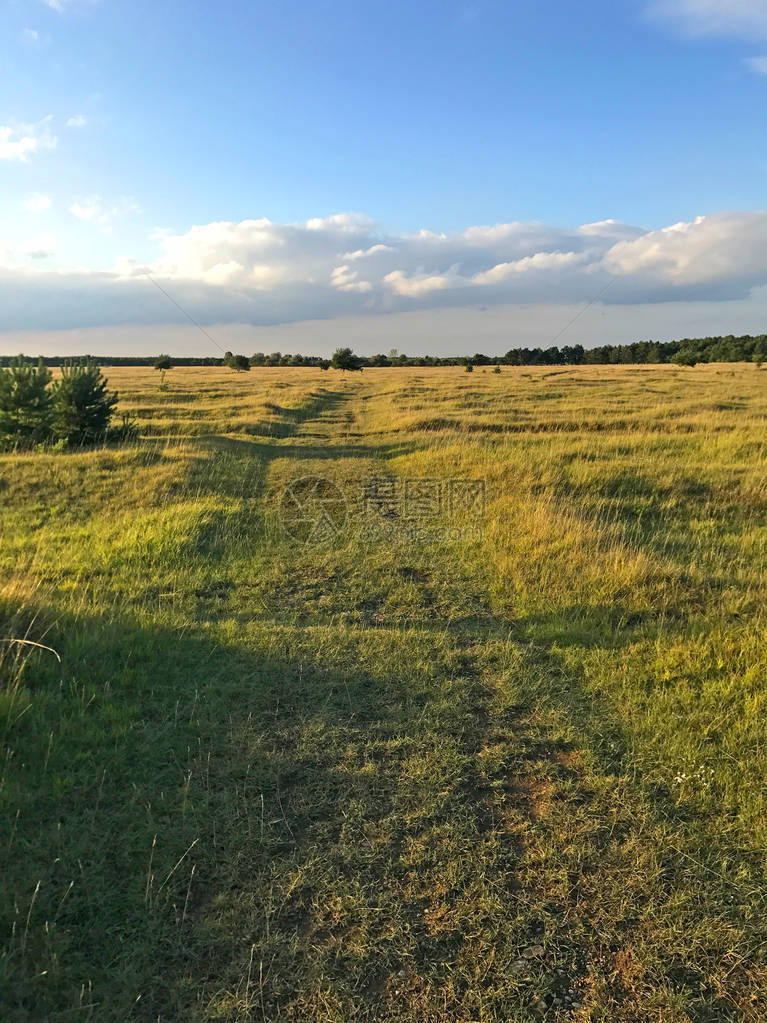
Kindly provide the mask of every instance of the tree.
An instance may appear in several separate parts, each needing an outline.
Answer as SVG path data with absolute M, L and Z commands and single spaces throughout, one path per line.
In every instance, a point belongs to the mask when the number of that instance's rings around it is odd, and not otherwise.
M 52 403 L 51 425 L 54 436 L 71 444 L 86 444 L 105 439 L 109 425 L 118 397 L 116 393 L 107 391 L 106 382 L 97 364 L 92 359 L 88 358 L 78 363 L 69 363 L 63 367 L 61 377 L 54 382 L 51 393 Z
M 688 349 L 682 349 L 674 355 L 670 361 L 677 365 L 692 367 L 695 366 L 698 360 L 694 352 Z
M 245 355 L 233 355 L 232 353 L 228 353 L 225 357 L 225 365 L 239 372 L 250 370 L 250 361 Z
M 166 371 L 172 369 L 172 358 L 167 354 L 160 354 L 155 361 L 154 366 L 154 370 Z
M 345 371 L 362 371 L 362 361 L 353 353 L 352 348 L 338 348 L 334 353 L 331 362 L 331 367 Z
M 50 426 L 51 396 L 48 388 L 52 375 L 40 359 L 36 367 L 19 355 L 9 368 L 0 369 L 0 437 L 18 444 L 27 445 L 44 441 L 49 434 Z

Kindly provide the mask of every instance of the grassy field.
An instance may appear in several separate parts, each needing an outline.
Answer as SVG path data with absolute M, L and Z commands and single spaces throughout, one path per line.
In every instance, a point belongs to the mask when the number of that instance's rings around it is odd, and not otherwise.
M 69 1020 L 525 1023 L 529 1021 L 764 1021 L 767 1017 L 767 649 L 767 372 L 744 365 L 475 369 L 383 369 L 348 375 L 303 369 L 173 369 L 163 390 L 153 369 L 108 370 L 110 381 L 140 425 L 141 440 L 123 448 L 0 456 L 0 1020 Z M 310 476 L 328 480 L 318 490 L 294 481 Z

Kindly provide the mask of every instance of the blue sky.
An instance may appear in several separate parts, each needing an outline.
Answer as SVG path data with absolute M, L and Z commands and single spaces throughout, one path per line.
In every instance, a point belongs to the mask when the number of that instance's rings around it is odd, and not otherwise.
M 743 323 L 764 318 L 761 284 L 767 279 L 766 205 L 767 2 L 743 0 L 510 4 L 493 0 L 424 2 L 156 3 L 97 0 L 13 0 L 3 8 L 0 108 L 0 300 L 0 349 L 17 347 L 19 332 L 45 333 L 136 326 L 136 343 L 153 343 L 180 315 L 147 290 L 147 271 L 205 322 L 266 327 L 353 316 L 376 333 L 375 318 L 433 310 L 435 327 L 451 308 L 551 306 L 552 321 L 592 299 L 613 277 L 604 304 L 637 308 L 636 335 L 645 323 L 663 329 L 658 304 L 688 304 L 692 322 L 708 302 L 726 330 L 728 314 Z M 617 222 L 608 228 L 579 230 L 602 221 Z

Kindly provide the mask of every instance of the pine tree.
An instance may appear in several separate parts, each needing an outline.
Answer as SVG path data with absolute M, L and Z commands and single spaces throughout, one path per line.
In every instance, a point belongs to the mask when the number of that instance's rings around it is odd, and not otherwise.
M 105 439 L 118 395 L 108 391 L 105 380 L 98 365 L 90 358 L 78 363 L 70 363 L 62 368 L 62 375 L 54 384 L 52 390 L 52 425 L 54 436 L 71 444 L 89 444 Z
M 25 446 L 44 441 L 49 436 L 51 412 L 51 395 L 48 388 L 52 375 L 40 359 L 36 366 L 19 356 L 9 367 L 0 369 L 0 436 L 5 442 Z

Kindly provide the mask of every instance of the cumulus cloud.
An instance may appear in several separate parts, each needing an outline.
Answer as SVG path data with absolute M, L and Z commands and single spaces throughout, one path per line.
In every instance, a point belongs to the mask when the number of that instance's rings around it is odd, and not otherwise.
M 332 283 L 332 273 L 351 238 L 367 239 L 375 228 L 371 220 L 356 214 L 339 214 L 331 217 L 311 219 L 300 225 L 278 224 L 264 218 L 234 222 L 217 222 L 195 226 L 180 235 L 167 230 L 156 230 L 154 237 L 161 250 L 161 256 L 150 264 L 133 264 L 126 260 L 119 265 L 122 275 L 147 272 L 171 280 L 209 282 L 225 278 L 232 284 L 248 288 L 255 276 L 263 284 L 274 286 Z M 355 277 L 347 276 L 346 283 L 354 281 Z
M 69 212 L 79 220 L 98 222 L 104 222 L 109 219 L 109 213 L 104 207 L 101 200 L 98 196 L 92 196 L 76 200 L 69 206 Z
M 34 213 L 41 213 L 46 211 L 52 207 L 52 200 L 50 195 L 43 193 L 31 193 L 23 203 L 25 210 Z
M 749 38 L 755 37 L 767 38 L 767 0 L 653 0 L 648 9 L 650 15 L 691 35 L 700 36 L 718 35 Z
M 360 249 L 350 252 L 344 253 L 342 258 L 348 261 L 352 261 L 365 258 L 379 253 L 397 251 L 391 246 L 379 243 L 369 247 L 368 249 Z
M 527 274 L 537 271 L 548 271 L 566 268 L 585 263 L 588 257 L 585 253 L 569 252 L 541 252 L 512 261 L 497 264 L 488 270 L 475 274 L 471 279 L 472 284 L 485 285 L 497 284 L 507 280 L 518 274 Z
M 85 116 L 81 114 L 77 114 L 79 115 L 74 115 L 68 118 L 67 123 L 68 127 L 76 128 L 83 127 L 87 124 L 87 120 Z
M 310 218 L 305 225 L 307 230 L 320 232 L 327 231 L 344 235 L 353 235 L 371 231 L 374 227 L 374 222 L 367 216 L 357 213 L 340 213 L 321 218 Z
M 363 280 L 359 280 L 359 273 L 351 268 L 346 264 L 333 268 L 331 275 L 331 282 L 332 286 L 342 291 L 349 292 L 367 292 L 372 290 L 372 285 L 369 281 Z
M 151 236 L 157 252 L 149 261 L 121 258 L 110 271 L 71 270 L 28 264 L 29 248 L 18 255 L 0 250 L 0 300 L 8 327 L 57 327 L 178 322 L 182 315 L 147 279 L 157 281 L 198 322 L 266 325 L 356 315 L 477 306 L 491 308 L 514 304 L 588 304 L 607 287 L 603 301 L 613 304 L 740 299 L 767 281 L 767 212 L 717 213 L 649 232 L 611 219 L 570 228 L 518 222 L 470 227 L 459 233 L 386 234 L 360 214 L 339 214 L 295 224 L 276 223 L 265 218 L 195 225 L 182 233 L 160 228 Z M 104 226 L 123 205 L 109 205 L 94 196 L 74 202 L 70 212 L 82 220 Z
M 0 125 L 0 160 L 27 162 L 30 156 L 39 152 L 44 149 L 55 148 L 58 139 L 51 133 L 50 127 L 52 120 L 52 114 L 33 124 L 18 124 Z
M 638 287 L 647 282 L 671 291 L 681 288 L 710 288 L 724 291 L 731 297 L 743 297 L 753 288 L 767 282 L 767 212 L 725 213 L 675 224 L 659 230 L 649 232 L 634 240 L 621 242 L 612 247 L 603 261 L 610 272 L 632 279 Z
M 415 274 L 411 276 L 406 275 L 402 270 L 394 270 L 384 276 L 383 281 L 396 295 L 411 298 L 419 298 L 436 291 L 443 291 L 452 286 L 460 287 L 463 282 L 456 272 L 449 275 L 431 274 Z

